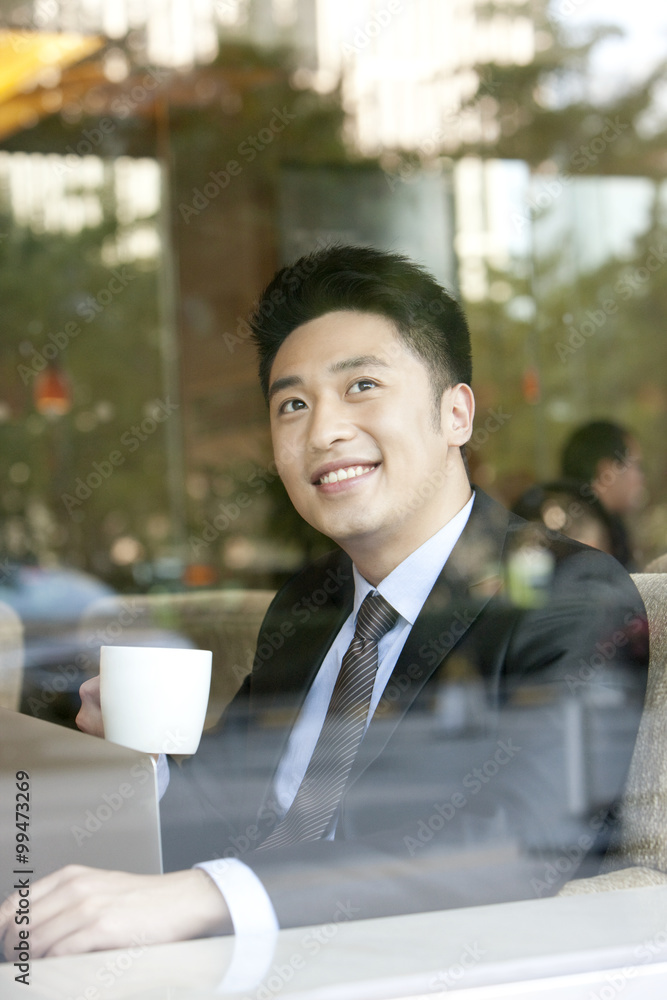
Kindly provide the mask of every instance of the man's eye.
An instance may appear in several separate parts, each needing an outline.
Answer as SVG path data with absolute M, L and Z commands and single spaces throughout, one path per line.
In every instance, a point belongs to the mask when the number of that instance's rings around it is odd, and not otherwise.
M 292 413 L 306 406 L 302 400 L 296 399 L 289 399 L 282 403 L 279 408 L 279 413 Z
M 353 383 L 348 391 L 351 393 L 358 393 L 376 387 L 377 383 L 373 379 L 363 378 L 364 379 L 359 379 Z

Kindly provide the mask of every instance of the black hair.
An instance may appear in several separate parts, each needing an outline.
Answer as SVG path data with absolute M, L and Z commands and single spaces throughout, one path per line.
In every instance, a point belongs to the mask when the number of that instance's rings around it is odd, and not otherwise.
M 609 459 L 622 462 L 627 456 L 629 431 L 621 426 L 610 421 L 598 420 L 581 426 L 573 433 L 564 446 L 561 459 L 561 469 L 563 476 L 585 483 L 590 483 L 596 478 L 599 461 Z
M 460 304 L 440 286 L 430 273 L 404 256 L 370 247 L 335 244 L 305 255 L 292 264 L 279 270 L 260 297 L 250 321 L 259 357 L 259 376 L 264 397 L 268 399 L 270 371 L 280 346 L 296 328 L 329 312 L 347 310 L 377 314 L 391 320 L 404 344 L 423 361 L 429 373 L 435 400 L 438 406 L 444 390 L 459 383 L 470 383 L 472 376 L 470 337 L 467 322 Z

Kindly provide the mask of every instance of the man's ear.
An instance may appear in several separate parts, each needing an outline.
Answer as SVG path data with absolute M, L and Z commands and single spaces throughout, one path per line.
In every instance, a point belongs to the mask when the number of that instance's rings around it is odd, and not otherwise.
M 449 443 L 455 447 L 464 445 L 472 436 L 475 407 L 474 396 L 471 387 L 464 383 L 460 383 L 445 391 L 443 395 L 441 413 L 441 426 L 447 429 L 449 436 Z

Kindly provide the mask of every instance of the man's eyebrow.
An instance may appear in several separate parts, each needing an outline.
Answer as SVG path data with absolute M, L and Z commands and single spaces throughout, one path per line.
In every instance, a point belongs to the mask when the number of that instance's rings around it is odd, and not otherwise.
M 303 385 L 303 379 L 299 376 L 295 375 L 293 376 L 286 376 L 276 379 L 269 388 L 268 398 L 269 402 L 277 392 L 297 386 Z
M 390 367 L 389 363 L 380 357 L 373 355 L 364 355 L 349 358 L 336 362 L 331 366 L 330 371 L 334 373 L 357 369 L 358 368 L 371 367 L 387 369 Z

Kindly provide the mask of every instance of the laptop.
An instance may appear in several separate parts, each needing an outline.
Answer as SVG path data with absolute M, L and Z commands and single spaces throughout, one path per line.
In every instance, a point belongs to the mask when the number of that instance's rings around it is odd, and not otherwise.
M 145 874 L 160 874 L 162 870 L 156 767 L 153 757 L 71 729 L 5 709 L 0 709 L 0 901 L 4 899 L 21 876 L 31 882 L 70 863 Z

